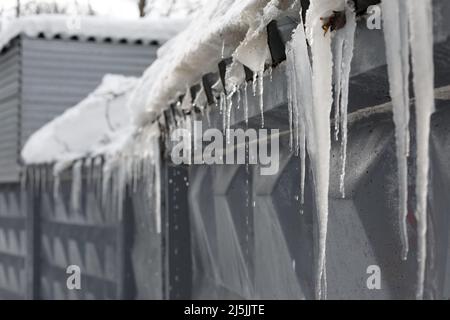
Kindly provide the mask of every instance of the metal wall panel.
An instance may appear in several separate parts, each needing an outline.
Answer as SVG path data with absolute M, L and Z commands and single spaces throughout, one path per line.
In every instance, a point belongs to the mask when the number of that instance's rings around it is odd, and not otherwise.
M 0 299 L 21 299 L 25 298 L 25 268 L 26 246 L 25 216 L 20 209 L 20 188 L 16 185 L 10 185 L 2 184 L 0 187 Z
M 19 170 L 18 161 L 19 117 L 20 89 L 20 43 L 16 38 L 7 50 L 0 54 L 0 182 L 16 181 Z

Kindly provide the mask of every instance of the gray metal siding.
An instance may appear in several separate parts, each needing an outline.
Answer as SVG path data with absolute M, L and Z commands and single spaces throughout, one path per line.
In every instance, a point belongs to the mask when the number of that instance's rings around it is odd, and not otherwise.
M 20 46 L 18 41 L 14 41 L 11 47 L 6 51 L 0 55 L 0 182 L 15 181 L 17 178 L 19 170 L 18 164 L 19 114 L 20 92 Z
M 83 99 L 99 85 L 103 76 L 108 73 L 112 73 L 133 76 L 140 76 L 145 69 L 153 62 L 156 57 L 157 46 L 148 46 L 133 44 L 126 44 L 76 41 L 72 40 L 52 40 L 23 38 L 22 42 L 23 48 L 23 70 L 22 111 L 22 123 L 20 141 L 22 147 L 31 134 L 48 122 Z
M 0 299 L 23 299 L 25 296 L 25 266 L 26 246 L 25 217 L 23 213 L 20 209 L 20 191 L 18 185 L 11 185 L 1 184 L 0 187 Z

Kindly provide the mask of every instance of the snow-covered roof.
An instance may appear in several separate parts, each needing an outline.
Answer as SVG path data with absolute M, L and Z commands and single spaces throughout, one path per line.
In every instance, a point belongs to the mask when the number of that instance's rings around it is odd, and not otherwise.
M 126 102 L 137 82 L 136 78 L 117 75 L 106 75 L 99 87 L 84 100 L 77 105 L 69 109 L 60 116 L 47 124 L 31 136 L 22 150 L 22 157 L 25 163 L 32 163 L 36 164 L 58 162 L 68 162 L 81 158 L 95 156 L 119 148 L 131 127 L 131 119 L 130 114 L 126 106 Z
M 127 110 L 121 109 L 127 119 L 131 119 L 133 130 L 127 125 L 127 130 L 121 131 L 124 140 L 128 139 L 132 131 L 153 122 L 163 109 L 168 107 L 170 101 L 176 98 L 177 94 L 186 92 L 186 86 L 198 82 L 204 74 L 216 71 L 218 63 L 225 57 L 233 55 L 235 59 L 257 72 L 261 71 L 270 55 L 268 51 L 266 27 L 269 22 L 290 10 L 299 10 L 299 8 L 290 8 L 295 1 L 287 0 L 216 0 L 209 3 L 184 31 L 160 48 L 157 59 L 136 82 L 131 94 L 127 94 L 127 101 L 123 98 L 120 103 L 129 105 Z M 25 163 L 47 163 L 58 161 L 72 160 L 95 154 L 110 153 L 117 149 L 115 143 L 92 143 L 108 132 L 103 114 L 106 101 L 103 94 L 109 85 L 104 83 L 88 98 L 37 132 L 29 139 L 22 152 L 22 157 Z M 99 126 L 93 131 L 95 124 Z
M 36 15 L 32 16 L 28 16 L 13 20 L 9 23 L 3 26 L 0 32 L 0 50 L 6 46 L 12 39 L 21 34 L 31 37 L 43 36 L 50 39 L 55 37 L 68 38 L 76 36 L 81 40 L 86 39 L 90 39 L 101 40 L 108 39 L 119 41 L 125 40 L 130 42 L 137 41 L 144 43 L 150 43 L 154 41 L 164 42 L 168 40 L 177 34 L 186 26 L 188 21 L 184 19 L 155 18 L 147 19 L 116 19 L 108 17 L 88 16 L 44 15 Z
M 149 68 L 153 69 L 157 68 L 161 70 L 155 78 L 152 71 L 144 74 L 139 83 L 135 94 L 130 101 L 130 105 L 134 110 L 135 120 L 147 122 L 152 120 L 180 94 L 185 93 L 188 85 L 192 85 L 199 82 L 202 76 L 210 72 L 216 72 L 218 63 L 225 57 L 233 56 L 234 60 L 244 64 L 255 72 L 260 72 L 270 55 L 268 49 L 266 27 L 273 20 L 286 13 L 290 10 L 300 10 L 294 7 L 298 2 L 290 0 L 216 0 L 208 2 L 201 12 L 183 32 L 169 42 L 161 50 L 166 52 Z

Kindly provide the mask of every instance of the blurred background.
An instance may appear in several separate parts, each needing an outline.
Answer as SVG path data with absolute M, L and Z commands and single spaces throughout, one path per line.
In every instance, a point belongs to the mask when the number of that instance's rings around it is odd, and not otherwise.
M 0 20 L 4 23 L 19 16 L 24 16 L 38 14 L 69 14 L 109 16 L 119 18 L 126 18 L 130 19 L 134 18 L 157 17 L 184 17 L 192 15 L 201 5 L 207 1 L 203 0 L 111 0 L 107 1 L 103 0 L 0 0 Z

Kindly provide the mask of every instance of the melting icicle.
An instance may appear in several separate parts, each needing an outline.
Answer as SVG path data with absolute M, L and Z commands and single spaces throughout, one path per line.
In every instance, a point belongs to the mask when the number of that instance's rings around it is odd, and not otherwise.
M 228 145 L 230 143 L 231 133 L 231 115 L 233 104 L 233 97 L 237 90 L 237 89 L 238 88 L 234 87 L 231 93 L 228 95 L 227 100 L 226 122 L 226 131 L 227 141 Z
M 290 130 L 290 147 L 293 151 L 294 139 L 294 129 L 295 131 L 295 153 L 300 155 L 300 184 L 301 194 L 300 198 L 302 207 L 299 212 L 303 214 L 306 166 L 306 138 L 304 108 L 305 103 L 312 103 L 311 101 L 307 102 L 307 96 L 299 96 L 297 85 L 298 85 L 298 81 L 297 77 L 301 77 L 301 75 L 297 75 L 297 71 L 295 67 L 296 54 L 294 46 L 300 46 L 299 41 L 306 41 L 303 33 L 303 36 L 299 36 L 290 43 L 288 43 L 286 52 L 287 62 L 288 96 L 289 130 Z M 298 32 L 304 32 L 303 30 Z
M 155 173 L 155 187 L 154 187 L 156 199 L 156 225 L 157 233 L 160 234 L 161 232 L 161 176 L 161 159 L 159 142 L 159 138 L 153 138 L 153 147 L 155 163 L 154 167 Z
M 244 107 L 244 115 L 246 126 L 248 126 L 248 83 L 246 82 L 244 82 L 244 99 L 243 103 Z
M 261 117 L 261 126 L 263 129 L 265 125 L 264 122 L 264 71 L 260 71 L 258 74 L 258 86 L 259 102 Z
M 286 68 L 287 88 L 288 109 L 289 133 L 289 142 L 290 150 L 293 151 L 293 94 L 292 90 L 295 89 L 294 79 L 295 75 L 294 62 L 293 50 L 291 47 L 291 43 L 287 43 L 286 48 L 287 64 Z
M 224 57 L 225 51 L 225 40 L 223 40 L 222 43 L 221 54 L 221 58 L 224 59 L 225 55 Z
M 338 72 L 340 73 L 339 79 L 340 83 L 339 88 L 340 91 L 338 95 L 339 100 L 337 104 L 339 107 L 340 128 L 342 137 L 340 155 L 341 153 L 341 164 L 340 187 L 342 198 L 345 198 L 345 177 L 346 173 L 347 151 L 348 134 L 347 125 L 348 104 L 349 90 L 349 83 L 351 68 L 351 64 L 353 57 L 354 43 L 354 39 L 356 28 L 356 16 L 354 12 L 354 7 L 348 6 L 345 11 L 346 17 L 346 27 L 336 33 L 336 37 L 338 40 L 339 49 L 341 58 Z
M 325 298 L 326 294 L 326 249 L 329 205 L 328 200 L 331 140 L 330 131 L 330 115 L 333 103 L 332 82 L 333 58 L 331 48 L 331 33 L 324 35 L 320 18 L 322 14 L 332 8 L 324 8 L 322 2 L 312 2 L 307 13 L 308 37 L 311 45 L 312 65 L 312 103 L 304 105 L 307 140 L 314 181 L 319 230 L 319 247 L 318 268 L 316 282 L 317 298 Z M 296 66 L 300 65 L 301 70 L 296 71 L 300 76 L 298 88 L 310 82 L 308 68 L 303 61 L 308 61 L 306 43 L 301 39 L 299 46 L 294 49 L 300 51 L 296 55 Z M 301 25 L 297 30 L 296 37 L 301 38 L 303 29 Z
M 241 88 L 238 88 L 237 91 L 237 104 L 236 109 L 238 110 L 240 109 L 241 99 Z
M 226 96 L 224 92 L 223 91 L 220 95 L 220 102 L 221 110 L 220 114 L 222 115 L 222 124 L 223 130 L 225 133 L 226 127 L 226 119 L 228 106 L 227 105 L 227 100 Z
M 103 170 L 102 179 L 102 204 L 104 209 L 106 209 L 107 204 L 109 203 L 112 197 L 111 197 L 110 193 L 111 189 L 112 169 L 110 164 L 104 166 Z
M 434 100 L 434 71 L 433 48 L 433 27 L 432 4 L 431 0 L 412 0 L 408 2 L 410 19 L 412 63 L 414 76 L 413 82 L 415 95 L 417 154 L 416 196 L 417 200 L 416 208 L 418 243 L 418 285 L 416 296 L 418 299 L 422 299 L 424 294 L 424 289 L 427 243 L 426 244 L 427 226 L 427 206 L 429 162 L 429 147 L 430 125 L 431 116 L 435 109 Z
M 73 165 L 72 170 L 72 177 L 71 198 L 71 202 L 72 208 L 74 212 L 78 212 L 80 208 L 81 197 L 82 181 L 82 161 L 78 161 Z
M 334 44 L 334 49 L 333 53 L 335 61 L 334 62 L 333 80 L 334 84 L 334 103 L 335 107 L 334 120 L 334 135 L 335 141 L 339 141 L 340 127 L 341 120 L 340 118 L 341 114 L 340 113 L 341 110 L 340 105 L 341 98 L 342 70 L 343 46 L 344 38 L 341 34 L 335 37 Z
M 54 201 L 58 201 L 56 200 L 59 199 L 60 181 L 60 174 L 59 172 L 55 172 L 53 176 L 54 183 L 53 184 L 53 195 Z
M 384 34 L 386 45 L 386 53 L 391 96 L 393 107 L 393 115 L 395 127 L 398 178 L 399 180 L 399 211 L 400 227 L 402 246 L 402 259 L 406 259 L 409 251 L 408 247 L 407 223 L 408 177 L 407 159 L 409 154 L 409 143 L 410 139 L 409 128 L 409 121 L 410 117 L 409 110 L 409 54 L 408 17 L 406 7 L 408 5 L 407 1 L 401 0 L 384 0 L 382 4 L 384 27 Z
M 257 79 L 258 75 L 255 71 L 253 74 L 252 87 L 253 93 L 253 97 L 256 97 L 257 91 Z

